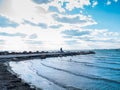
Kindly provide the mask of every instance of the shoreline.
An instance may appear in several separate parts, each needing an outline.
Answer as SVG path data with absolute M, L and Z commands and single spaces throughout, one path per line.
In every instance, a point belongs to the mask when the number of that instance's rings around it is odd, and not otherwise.
M 8 62 L 13 61 L 17 61 L 17 62 L 25 60 L 36 59 L 43 59 L 53 57 L 62 57 L 69 56 L 80 55 L 95 54 L 95 52 L 91 51 L 83 52 L 83 51 L 81 52 L 64 52 L 60 53 L 62 52 L 54 53 L 56 52 L 52 53 L 48 53 L 34 54 L 28 54 L 16 55 L 18 54 L 14 55 L 16 54 L 12 55 L 0 55 L 0 90 L 40 90 L 42 89 L 33 86 L 33 87 L 28 83 L 24 82 L 21 78 L 20 79 L 18 75 L 17 77 L 17 74 L 12 71 L 11 72 L 11 68 L 8 63 Z
M 10 67 L 6 65 L 4 64 L 6 63 L 1 63 L 0 61 L 0 90 L 36 90 L 36 89 L 31 87 L 28 83 L 25 82 L 20 78 L 16 75 L 9 71 Z

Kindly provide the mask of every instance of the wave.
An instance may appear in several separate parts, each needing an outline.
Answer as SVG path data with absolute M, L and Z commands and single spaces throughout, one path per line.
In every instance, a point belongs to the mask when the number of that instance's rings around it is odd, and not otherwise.
M 116 61 L 120 63 L 120 57 L 110 57 L 110 56 L 108 58 L 101 58 L 101 57 L 98 57 L 98 58 L 95 57 L 97 61 L 106 61 L 107 60 L 107 61 L 113 61 L 113 62 Z M 113 61 L 114 60 L 114 61 Z
M 68 70 L 58 68 L 44 64 L 45 63 L 41 63 L 43 66 L 57 70 L 65 72 L 76 76 L 84 77 L 89 79 L 100 80 L 107 82 L 110 82 L 120 84 L 120 81 L 117 81 L 105 78 L 98 76 L 84 73 L 78 73 L 72 72 Z
M 37 75 L 50 81 L 51 82 L 52 82 L 57 85 L 68 90 L 82 90 L 80 89 L 72 86 L 68 86 L 64 84 L 58 82 L 53 79 L 52 79 L 41 74 L 36 71 L 36 73 Z
M 91 64 L 86 64 L 86 66 L 99 68 L 112 70 L 120 71 L 120 68 L 116 68 L 108 67 L 99 66 Z
M 107 67 L 95 65 L 95 63 L 85 62 L 83 62 L 71 60 L 72 61 L 66 61 L 69 62 L 80 63 L 86 66 L 93 67 L 106 69 L 113 70 L 120 71 L 120 68 L 117 68 Z
M 99 63 L 103 63 L 110 64 L 114 65 L 112 64 L 119 65 L 120 65 L 120 62 L 112 62 L 102 61 L 97 62 Z
M 64 85 L 66 84 L 60 83 L 58 82 L 53 79 L 52 79 L 49 77 L 45 76 L 41 74 L 34 68 L 33 67 L 33 63 L 31 61 L 31 66 L 28 68 L 31 69 L 33 71 L 39 76 L 53 83 L 62 88 L 65 88 L 67 90 L 83 90 L 72 86 Z

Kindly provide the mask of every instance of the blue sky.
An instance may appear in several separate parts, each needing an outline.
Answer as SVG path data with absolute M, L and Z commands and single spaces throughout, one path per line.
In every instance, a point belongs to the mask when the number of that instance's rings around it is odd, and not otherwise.
M 120 1 L 118 0 L 56 0 L 4 0 L 0 0 L 0 50 L 56 50 L 62 47 L 65 49 L 71 49 L 69 50 L 76 49 L 103 49 L 116 48 L 120 48 L 120 19 L 119 21 L 120 15 Z
M 106 1 L 107 0 L 103 0 L 103 1 L 102 3 L 101 0 L 98 1 L 99 4 L 97 6 L 93 8 L 87 7 L 87 13 L 91 14 L 93 17 L 98 23 L 98 25 L 94 26 L 95 29 L 96 28 L 106 28 L 110 30 L 111 31 L 115 31 L 120 32 L 119 27 L 120 29 L 120 19 L 119 21 L 120 15 L 120 8 L 119 10 L 120 6 L 120 1 L 116 2 L 111 1 L 111 4 L 106 6 L 107 5 L 103 2 Z M 93 26 L 91 27 L 92 28 L 93 28 Z

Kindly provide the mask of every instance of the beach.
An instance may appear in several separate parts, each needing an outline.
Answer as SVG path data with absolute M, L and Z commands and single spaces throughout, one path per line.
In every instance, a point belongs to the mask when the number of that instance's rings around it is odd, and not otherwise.
M 31 85 L 36 86 L 34 87 L 40 88 L 44 90 L 120 90 L 120 66 L 120 51 L 118 50 L 112 49 L 110 50 L 95 50 L 96 54 L 79 55 L 62 57 L 54 57 L 42 59 L 32 59 L 20 61 L 19 62 L 13 61 L 9 62 L 9 66 L 10 66 L 12 71 L 19 75 L 21 79 L 25 81 Z M 23 72 L 24 70 L 24 74 Z
M 51 54 L 54 56 L 52 58 L 51 55 L 47 54 L 47 58 L 42 58 L 35 55 L 37 54 L 32 54 L 32 58 L 31 56 L 30 58 L 31 54 L 24 54 L 22 58 L 22 55 L 13 55 L 5 56 L 8 58 L 3 58 L 3 56 L 1 56 L 0 69 L 0 85 L 0 90 L 22 90 L 20 89 L 27 90 L 54 90 L 119 90 L 120 88 L 120 62 L 120 58 L 119 53 L 120 55 L 120 50 L 118 49 L 111 49 L 109 50 L 94 50 L 95 54 L 87 54 L 75 55 L 61 56 L 60 53 L 56 55 Z M 17 56 L 14 58 L 12 57 Z
M 0 55 L 0 90 L 41 90 L 40 86 L 39 88 L 38 88 L 33 85 L 29 85 L 31 84 L 24 81 L 26 80 L 21 79 L 21 77 L 19 77 L 19 75 L 12 70 L 12 68 L 9 63 L 12 62 L 10 61 L 17 62 L 24 61 L 33 59 L 34 62 L 34 59 L 42 59 L 44 60 L 45 58 L 52 57 L 57 57 L 68 56 L 79 55 L 94 54 L 94 52 L 90 52 L 90 51 L 88 52 L 76 52 L 60 53 L 48 53 L 32 54 L 11 54 L 7 53 L 6 55 Z M 73 87 L 68 87 L 71 88 Z M 3 52 L 2 54 L 4 54 Z M 20 66 L 19 68 L 21 68 Z
M 22 79 L 18 78 L 17 75 L 15 75 L 11 73 L 8 71 L 8 67 L 2 62 L 2 64 L 0 61 L 0 90 L 36 90 L 34 88 L 30 88 L 30 85 L 22 81 Z

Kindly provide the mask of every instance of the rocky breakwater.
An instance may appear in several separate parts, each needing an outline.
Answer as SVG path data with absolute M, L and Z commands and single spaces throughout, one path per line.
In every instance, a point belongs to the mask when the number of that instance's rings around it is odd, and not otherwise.
M 67 56 L 80 55 L 95 54 L 95 52 L 93 51 L 69 51 L 61 52 L 57 51 L 59 52 L 34 52 L 26 53 L 28 52 L 24 53 L 25 52 L 21 53 L 16 53 L 15 51 L 13 55 L 13 53 L 11 54 L 12 53 L 2 54 L 0 55 L 0 59 L 12 60 L 16 60 L 14 61 L 18 60 L 18 61 L 22 60 L 37 59 L 37 58 L 42 59 L 53 57 L 62 57 Z

